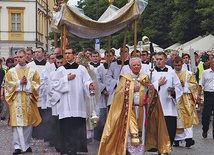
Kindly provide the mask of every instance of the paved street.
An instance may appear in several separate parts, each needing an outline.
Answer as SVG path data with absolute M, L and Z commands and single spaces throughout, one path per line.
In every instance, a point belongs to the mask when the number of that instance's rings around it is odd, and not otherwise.
M 173 153 L 172 151 L 171 155 L 213 155 L 214 153 L 214 139 L 212 139 L 212 131 L 210 130 L 208 134 L 208 136 L 205 140 L 201 135 L 201 124 L 198 125 L 198 126 L 194 128 L 194 138 L 196 142 L 196 144 L 190 148 L 186 148 L 185 146 L 185 142 L 181 143 L 181 147 L 175 148 L 173 148 Z M 11 155 L 13 151 L 14 151 L 11 143 L 12 141 L 12 132 L 11 128 L 7 125 L 7 121 L 1 121 L 0 124 L 0 155 Z M 32 148 L 34 153 L 32 154 L 37 155 L 56 155 L 58 154 L 53 147 L 48 147 L 48 143 L 44 143 L 43 141 L 39 140 L 32 140 Z M 99 144 L 99 142 L 95 141 L 94 141 L 88 145 L 89 153 L 89 155 L 96 155 Z M 156 154 L 158 153 L 144 153 L 147 155 L 151 155 Z

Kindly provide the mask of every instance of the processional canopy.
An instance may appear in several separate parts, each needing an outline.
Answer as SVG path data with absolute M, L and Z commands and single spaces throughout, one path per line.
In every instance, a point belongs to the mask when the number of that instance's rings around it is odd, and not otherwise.
M 98 38 L 108 36 L 113 34 L 123 29 L 129 25 L 133 23 L 134 20 L 138 19 L 146 7 L 148 3 L 148 0 L 130 0 L 126 5 L 121 8 L 120 9 L 115 6 L 112 4 L 114 0 L 109 0 L 110 5 L 107 9 L 101 16 L 98 20 L 94 20 L 84 14 L 83 10 L 74 6 L 70 6 L 66 4 L 62 4 L 60 10 L 55 9 L 53 13 L 53 19 L 51 25 L 52 31 L 57 32 L 55 33 L 60 33 L 60 29 L 62 25 L 66 26 L 67 37 L 71 38 L 88 39 Z

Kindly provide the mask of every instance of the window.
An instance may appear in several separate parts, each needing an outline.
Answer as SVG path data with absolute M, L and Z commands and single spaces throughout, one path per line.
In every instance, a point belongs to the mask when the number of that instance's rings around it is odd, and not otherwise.
M 11 31 L 21 31 L 21 13 L 12 13 L 11 16 Z
M 8 11 L 8 40 L 14 40 L 12 41 L 16 40 L 18 41 L 24 40 L 24 13 L 25 7 L 7 7 Z

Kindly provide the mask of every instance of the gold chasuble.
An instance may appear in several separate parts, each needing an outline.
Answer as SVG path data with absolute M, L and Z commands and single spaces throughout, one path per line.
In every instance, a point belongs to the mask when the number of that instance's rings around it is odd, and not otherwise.
M 128 135 L 131 134 L 131 141 L 132 145 L 140 145 L 142 142 L 142 132 L 146 130 L 142 127 L 145 127 L 143 120 L 144 113 L 141 107 L 146 106 L 145 101 L 145 87 L 148 86 L 149 78 L 148 80 L 148 75 L 144 74 L 140 74 L 137 79 L 133 78 L 131 74 L 125 74 L 120 76 L 120 80 L 116 89 L 115 93 L 108 116 L 106 122 L 103 132 L 102 137 L 99 148 L 98 155 L 125 155 L 127 146 Z M 135 110 L 134 105 L 135 107 L 134 100 L 134 93 L 135 79 L 139 82 L 140 89 L 139 93 L 140 97 L 139 108 L 139 119 L 136 118 Z M 166 139 L 164 136 L 168 137 L 167 148 L 169 145 L 170 149 L 164 149 L 170 152 L 171 150 L 168 132 L 164 132 L 162 139 Z M 155 143 L 151 140 L 149 141 L 153 143 L 149 143 L 152 148 L 157 148 L 157 144 L 166 147 L 166 145 L 159 142 Z M 152 122 L 148 124 L 153 124 L 158 122 Z M 155 107 L 153 111 L 157 111 Z M 161 119 L 158 115 L 157 119 Z M 150 97 L 153 98 L 154 94 Z M 150 116 L 153 118 L 153 115 Z M 164 121 L 164 125 L 166 126 Z M 165 127 L 165 131 L 167 130 Z M 150 129 L 153 131 L 155 130 Z M 163 112 L 162 115 L 163 117 Z M 147 137 L 146 140 L 147 142 Z M 155 139 L 156 140 L 156 136 Z
M 23 68 L 19 68 L 15 67 L 11 69 L 10 69 L 6 75 L 5 76 L 5 92 L 6 100 L 9 105 L 10 116 L 10 120 L 9 125 L 12 126 L 27 126 L 31 125 L 36 126 L 41 122 L 41 118 L 38 109 L 37 104 L 39 87 L 40 85 L 40 78 L 38 73 L 33 69 L 29 67 Z M 25 86 L 25 84 L 20 91 L 16 91 L 18 87 L 18 83 L 21 78 L 25 75 L 28 81 L 28 85 L 30 83 L 31 90 L 32 91 L 28 92 L 23 91 Z
M 197 93 L 196 94 L 197 90 L 198 84 L 192 72 L 184 71 L 182 72 L 178 72 L 176 73 L 179 79 L 187 83 L 190 91 L 190 93 L 186 93 L 184 92 L 182 96 L 177 105 L 178 112 L 177 123 L 177 133 L 182 133 L 184 128 L 188 128 L 192 126 L 193 125 L 197 125 L 199 122 L 196 109 Z
M 152 91 L 151 89 L 149 94 L 148 111 L 148 124 L 146 127 L 146 143 L 145 150 L 148 151 L 150 150 L 157 151 L 161 154 L 168 153 L 172 151 L 171 143 L 170 140 L 164 116 L 161 104 L 158 93 L 153 87 Z

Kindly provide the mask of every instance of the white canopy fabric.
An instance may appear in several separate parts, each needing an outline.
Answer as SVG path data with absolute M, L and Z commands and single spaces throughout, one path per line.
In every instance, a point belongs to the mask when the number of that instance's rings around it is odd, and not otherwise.
M 174 44 L 165 49 L 166 50 L 183 50 L 185 47 L 190 46 L 195 42 L 203 38 L 202 36 L 199 36 L 183 44 L 177 43 Z
M 187 47 L 192 45 L 194 43 L 203 38 L 202 36 L 199 36 L 183 44 L 179 47 L 177 47 L 181 49 L 181 50 Z
M 211 34 L 207 36 L 189 45 L 184 47 L 183 50 L 184 51 L 189 51 L 190 48 L 192 48 L 196 51 L 198 51 L 202 52 L 210 50 L 213 46 L 214 48 L 214 36 Z
M 167 50 L 177 50 L 178 48 L 181 44 L 180 43 L 176 43 L 164 49 Z
M 66 25 L 67 34 L 66 35 L 71 38 L 89 39 L 98 38 L 111 35 L 123 29 L 129 25 L 133 23 L 134 20 L 138 19 L 146 7 L 148 3 L 148 0 L 132 0 L 120 9 L 112 5 L 111 4 L 101 17 L 97 21 L 90 18 L 85 15 L 84 16 L 83 10 L 78 8 L 74 6 L 69 6 L 66 4 L 62 5 L 61 10 L 58 12 L 53 12 L 53 19 L 51 25 L 52 31 L 59 33 L 60 32 L 60 28 L 62 25 Z

